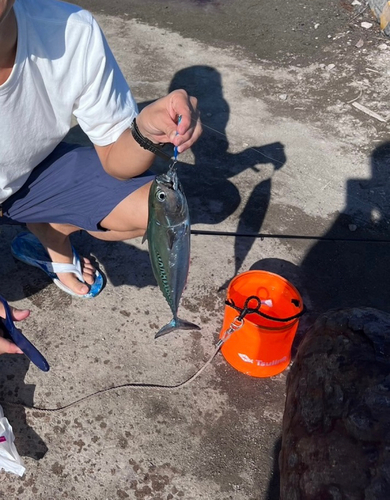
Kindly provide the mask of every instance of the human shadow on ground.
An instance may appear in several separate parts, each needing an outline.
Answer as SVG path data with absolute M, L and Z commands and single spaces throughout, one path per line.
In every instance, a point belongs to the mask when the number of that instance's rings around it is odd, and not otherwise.
M 237 153 L 231 153 L 226 131 L 230 115 L 229 105 L 224 97 L 221 75 L 214 67 L 200 65 L 186 68 L 176 73 L 170 84 L 169 92 L 182 87 L 191 95 L 196 96 L 204 127 L 204 133 L 191 149 L 194 159 L 194 164 L 181 161 L 179 154 L 178 174 L 187 197 L 192 224 L 215 225 L 227 220 L 239 209 L 237 232 L 247 232 L 256 234 L 260 230 L 271 199 L 272 180 L 269 175 L 265 178 L 259 166 L 271 164 L 273 172 L 283 167 L 286 161 L 283 143 L 277 142 L 264 145 L 249 147 Z M 113 286 L 129 285 L 141 288 L 156 284 L 150 266 L 146 242 L 144 251 L 127 242 L 106 242 L 95 240 L 83 232 L 71 236 L 72 240 L 81 254 L 88 256 L 90 251 L 103 264 L 108 278 Z M 254 242 L 256 238 L 235 239 L 235 267 L 232 276 L 236 274 Z M 74 126 L 64 140 L 83 145 L 92 145 L 78 126 Z M 157 158 L 152 168 L 157 174 L 166 171 L 168 164 Z M 234 178 L 241 174 L 245 175 L 238 188 Z M 140 109 L 148 105 L 151 101 L 138 104 Z M 173 148 L 168 146 L 165 151 L 173 154 Z M 244 199 L 244 207 L 240 207 Z
M 335 307 L 347 308 L 365 306 L 390 312 L 390 290 L 389 284 L 390 264 L 389 254 L 390 248 L 390 175 L 390 141 L 377 147 L 371 154 L 371 177 L 367 179 L 349 179 L 346 188 L 346 206 L 325 236 L 332 241 L 318 241 L 310 250 L 300 265 L 300 271 L 305 292 L 310 298 L 312 312 L 316 315 Z M 335 241 L 346 234 L 345 238 L 355 238 L 362 241 Z
M 23 355 L 2 355 L 0 361 L 1 366 L 0 371 L 0 405 L 3 405 L 4 414 L 12 427 L 15 437 L 15 445 L 20 456 L 23 457 L 30 457 L 36 460 L 43 458 L 48 450 L 47 446 L 42 439 L 27 423 L 25 410 L 19 406 L 13 406 L 6 403 L 22 403 L 29 406 L 33 405 L 35 385 L 27 384 L 23 381 L 30 365 L 30 361 Z
M 257 165 L 272 164 L 275 170 L 281 168 L 286 162 L 283 143 L 277 142 L 271 144 L 248 147 L 237 153 L 229 152 L 230 146 L 227 136 L 226 128 L 230 118 L 230 110 L 228 102 L 224 98 L 221 74 L 213 67 L 200 65 L 186 68 L 176 73 L 169 88 L 169 92 L 183 87 L 191 95 L 196 96 L 204 130 L 203 134 L 191 149 L 195 159 L 194 165 L 180 163 L 178 171 L 189 202 L 192 224 L 217 224 L 225 220 L 238 209 L 242 200 L 242 194 L 246 197 L 248 193 L 242 193 L 231 179 L 248 170 L 254 173 L 243 185 L 252 190 L 240 217 L 240 224 L 246 224 L 248 229 L 256 230 L 260 225 L 259 218 L 267 208 L 270 196 L 269 184 L 265 184 L 256 195 L 256 188 L 258 188 L 257 175 L 262 172 Z M 237 144 L 233 144 L 233 149 L 237 149 Z
M 203 224 L 214 225 L 223 222 L 240 209 L 236 231 L 238 233 L 258 233 L 261 228 L 271 199 L 272 177 L 265 177 L 259 165 L 272 165 L 274 173 L 286 164 L 284 145 L 280 142 L 262 145 L 254 145 L 236 153 L 229 151 L 237 149 L 237 143 L 231 148 L 227 137 L 226 128 L 230 118 L 230 110 L 228 102 L 224 98 L 221 74 L 215 68 L 204 65 L 190 67 L 177 72 L 171 83 L 169 92 L 183 87 L 189 94 L 197 97 L 203 125 L 204 133 L 192 148 L 196 165 L 180 164 L 179 175 L 188 199 L 192 225 Z M 234 248 L 235 262 L 232 277 L 236 275 L 256 239 L 248 237 L 244 239 L 235 238 Z M 245 176 L 240 182 L 241 191 L 233 179 L 241 174 Z M 244 207 L 240 207 L 244 199 Z
M 372 307 L 390 312 L 390 289 L 388 285 L 390 270 L 389 252 L 390 248 L 390 141 L 377 147 L 371 154 L 371 175 L 369 179 L 359 178 L 347 180 L 346 189 L 346 204 L 343 210 L 335 220 L 329 230 L 315 241 L 299 265 L 277 259 L 265 259 L 253 264 L 251 269 L 263 269 L 280 274 L 297 286 L 308 308 L 308 313 L 314 322 L 318 315 L 332 308 L 363 307 Z M 309 325 L 304 322 L 305 328 Z
M 299 266 L 280 259 L 263 259 L 253 264 L 251 268 L 265 270 L 281 275 L 297 287 L 309 312 L 300 319 L 297 337 L 293 347 L 293 357 L 303 337 L 319 315 L 333 308 L 372 307 L 390 313 L 390 289 L 388 285 L 390 272 L 390 234 L 389 230 L 390 222 L 390 141 L 378 146 L 371 154 L 371 177 L 367 179 L 349 179 L 346 185 L 346 205 L 328 231 L 312 245 Z M 274 473 L 278 475 L 279 467 L 275 458 Z M 273 500 L 274 496 L 269 496 L 269 500 Z
M 204 65 L 197 65 L 178 71 L 173 78 L 168 92 L 181 88 L 197 98 L 203 126 L 203 134 L 191 149 L 194 159 L 194 164 L 187 163 L 178 158 L 178 174 L 187 197 L 192 225 L 216 225 L 226 220 L 239 210 L 238 223 L 235 231 L 239 233 L 258 233 L 262 226 L 271 198 L 272 176 L 265 179 L 260 165 L 272 165 L 273 172 L 283 167 L 286 162 L 284 146 L 281 142 L 249 147 L 237 153 L 230 152 L 230 146 L 227 136 L 226 129 L 230 116 L 229 104 L 224 98 L 221 74 L 214 68 Z M 242 263 L 253 245 L 255 238 L 248 237 L 244 239 L 235 238 L 235 268 L 231 275 L 236 276 Z M 167 164 L 157 162 L 155 169 L 157 173 L 166 170 Z M 243 173 L 246 177 L 240 180 L 241 193 L 233 179 Z M 140 107 L 146 106 L 150 102 L 145 102 Z M 233 143 L 233 149 L 237 149 L 237 145 Z M 240 207 L 244 199 L 244 207 Z

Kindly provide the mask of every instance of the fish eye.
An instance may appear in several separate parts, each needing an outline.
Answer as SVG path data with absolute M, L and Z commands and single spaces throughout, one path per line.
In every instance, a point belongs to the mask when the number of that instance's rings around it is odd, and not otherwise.
M 157 200 L 161 202 L 165 201 L 166 197 L 166 196 L 165 192 L 161 191 L 158 191 L 156 194 L 156 196 Z

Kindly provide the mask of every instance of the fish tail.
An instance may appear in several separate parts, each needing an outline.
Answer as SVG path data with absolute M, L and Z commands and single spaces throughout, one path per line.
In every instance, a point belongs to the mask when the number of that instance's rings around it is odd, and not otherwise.
M 198 330 L 201 328 L 195 324 L 185 320 L 183 320 L 177 317 L 174 317 L 169 323 L 164 326 L 156 333 L 155 338 L 158 338 L 171 332 L 177 330 Z

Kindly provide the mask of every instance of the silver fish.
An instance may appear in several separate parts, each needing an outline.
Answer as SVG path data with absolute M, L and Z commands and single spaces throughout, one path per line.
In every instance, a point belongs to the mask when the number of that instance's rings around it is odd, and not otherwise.
M 157 338 L 178 329 L 193 330 L 200 330 L 197 325 L 181 319 L 177 316 L 177 312 L 181 296 L 187 280 L 190 257 L 190 224 L 188 206 L 184 192 L 178 179 L 174 160 L 167 172 L 156 177 L 152 184 L 149 195 L 149 214 L 147 230 L 144 239 L 148 238 L 149 254 L 153 272 L 159 287 L 169 305 L 173 315 L 172 320 L 158 331 L 154 337 Z

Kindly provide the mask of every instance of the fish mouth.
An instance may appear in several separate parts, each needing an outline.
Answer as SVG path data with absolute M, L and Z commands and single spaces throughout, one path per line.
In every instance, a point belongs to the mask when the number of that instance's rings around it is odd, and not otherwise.
M 168 176 L 172 184 L 173 189 L 176 191 L 178 190 L 178 182 L 177 169 L 177 165 L 176 167 L 177 162 L 175 159 L 170 165 L 166 175 Z
M 158 180 L 157 179 L 158 183 L 171 189 L 174 189 L 174 183 L 172 179 L 167 176 L 167 174 L 162 174 Z
M 160 182 L 170 188 L 176 191 L 178 190 L 178 185 L 179 185 L 176 167 L 176 161 L 173 161 L 169 167 L 168 171 L 160 176 Z

